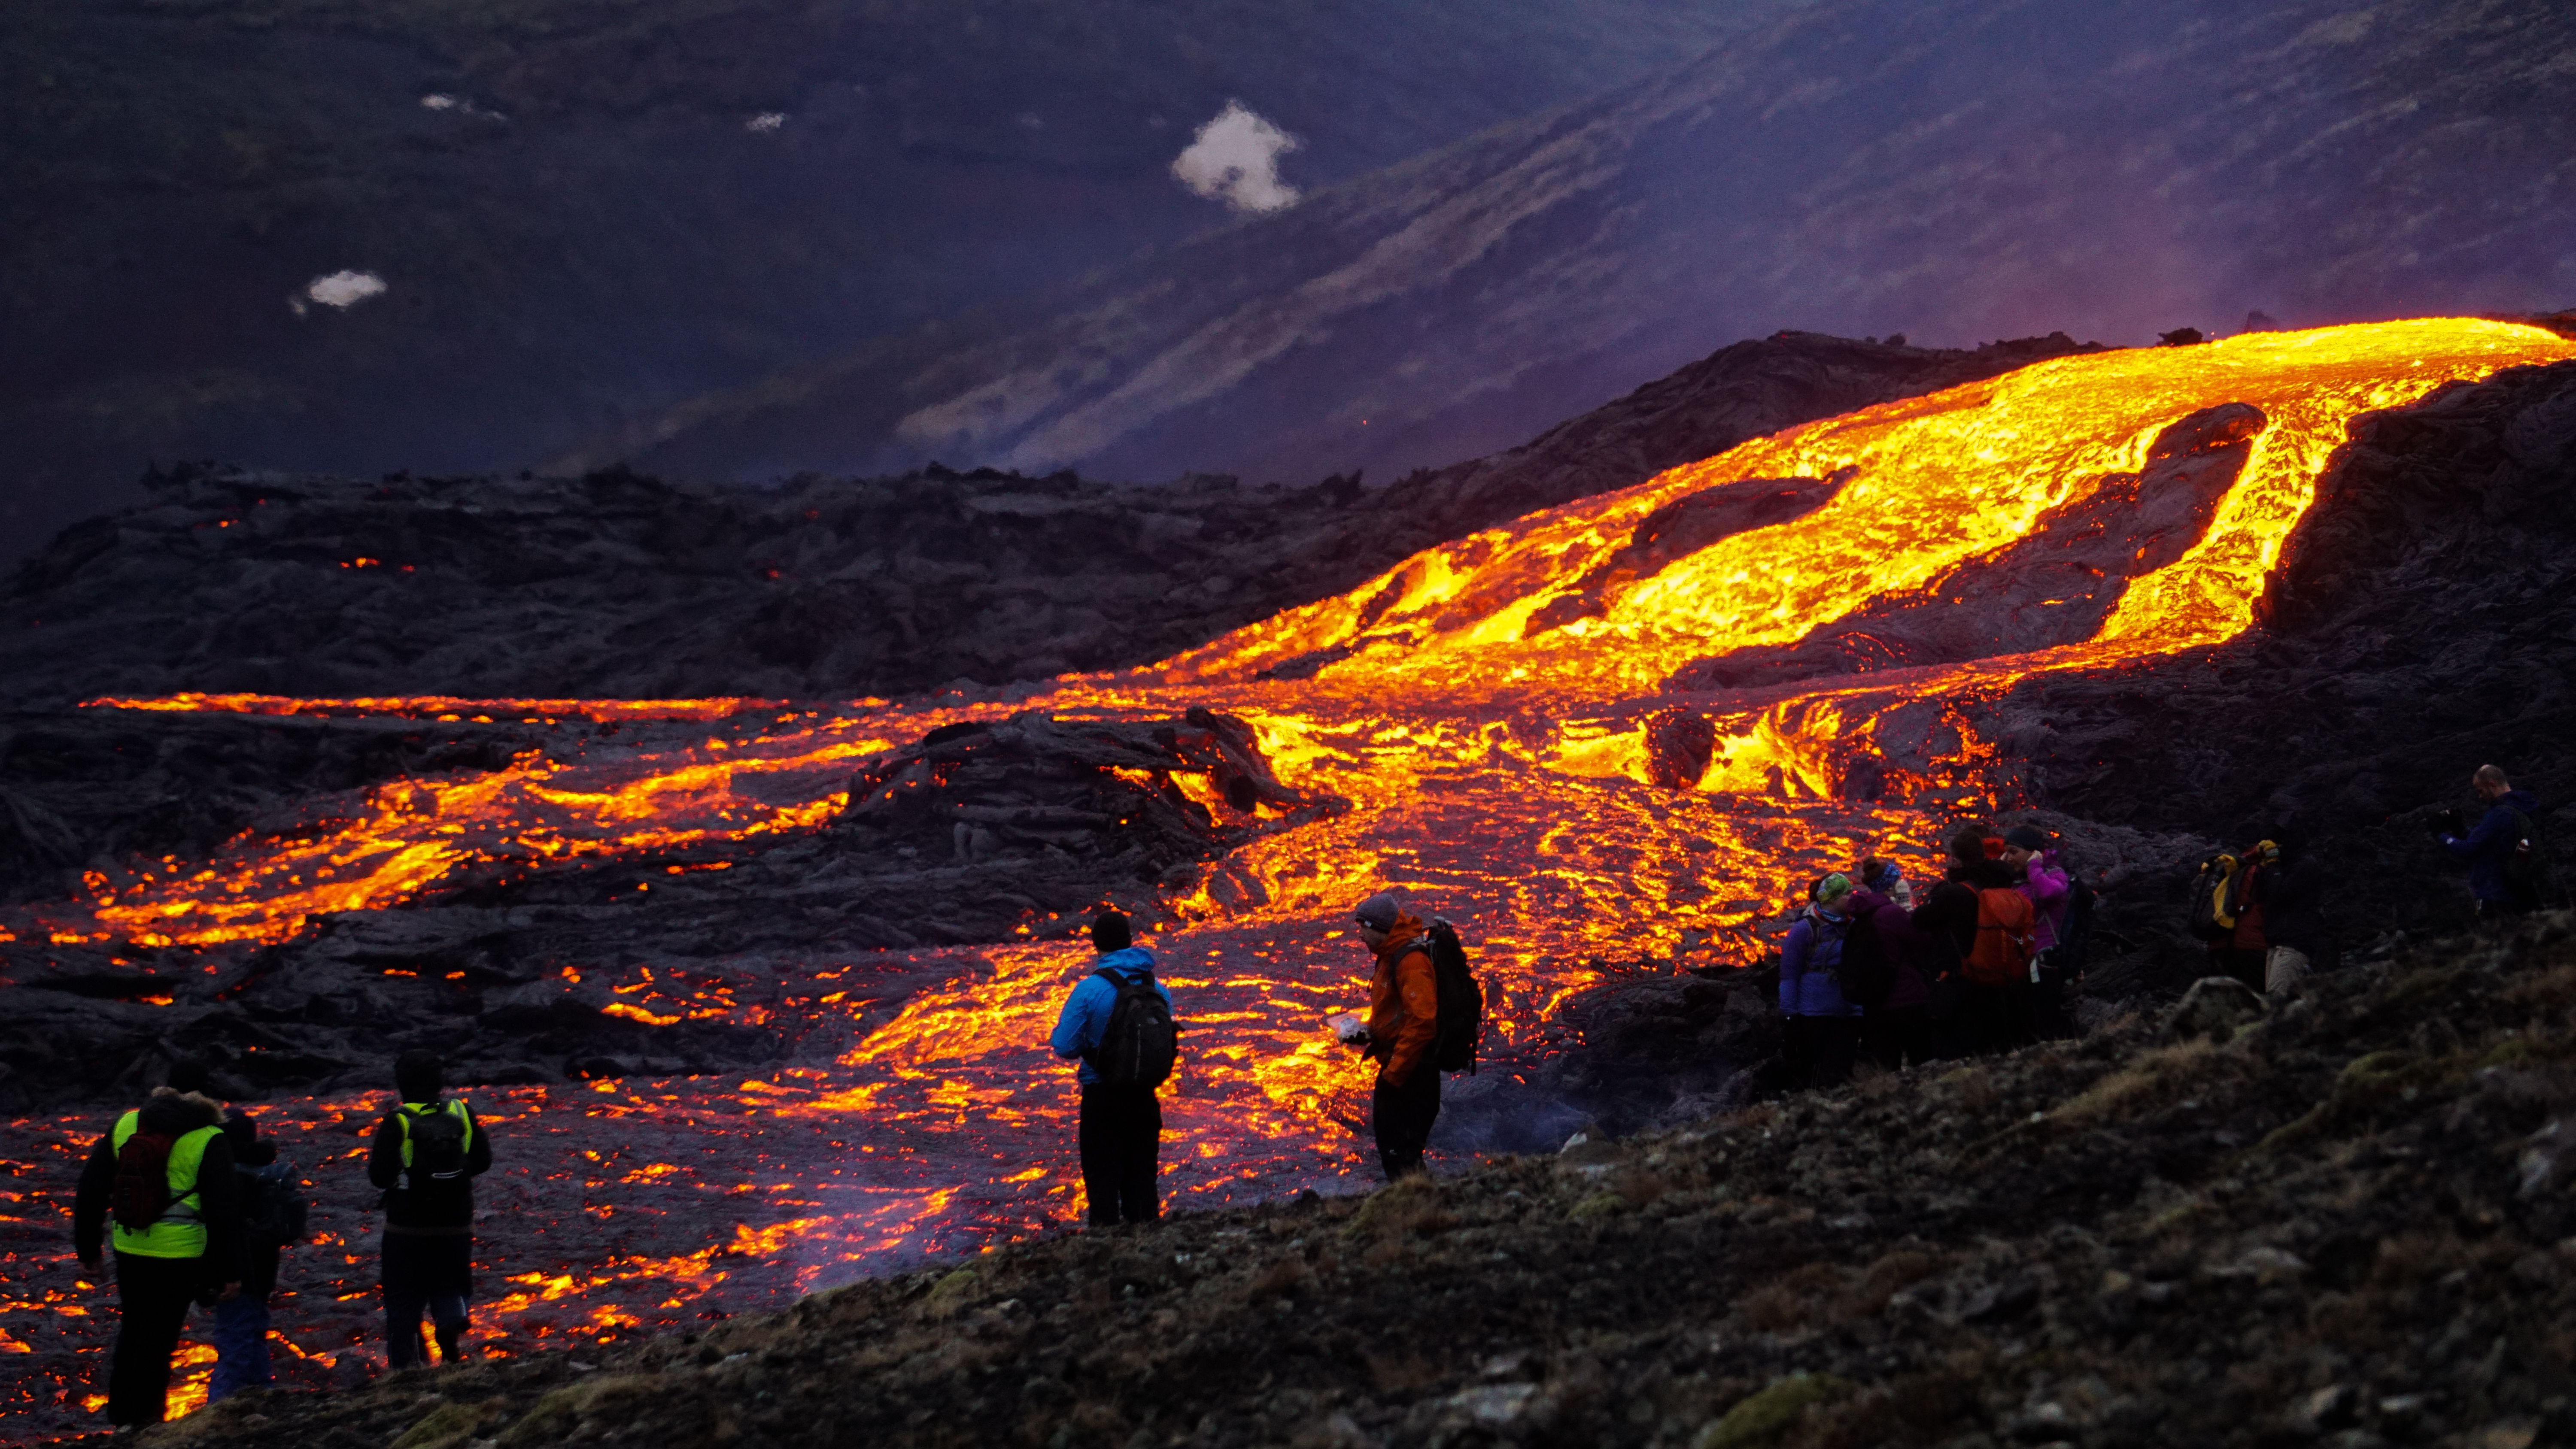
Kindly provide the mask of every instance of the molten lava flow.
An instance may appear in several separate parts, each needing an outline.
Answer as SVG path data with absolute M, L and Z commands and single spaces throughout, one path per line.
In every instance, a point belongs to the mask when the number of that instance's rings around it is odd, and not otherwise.
M 85 702 L 85 706 L 164 712 L 216 712 L 266 716 L 397 717 L 490 723 L 504 719 L 533 724 L 576 718 L 595 722 L 661 720 L 717 721 L 741 714 L 785 708 L 784 702 L 747 698 L 724 698 L 681 700 L 489 699 L 442 696 L 368 697 L 340 699 L 306 699 L 286 696 L 185 692 L 160 698 L 103 697 Z M 867 700 L 859 704 L 882 705 L 883 701 Z
M 2505 366 L 2576 358 L 2576 342 L 2511 324 L 2446 319 L 2249 336 L 2205 346 L 2061 358 L 1996 380 L 1817 423 L 1421 553 L 1357 591 L 1283 614 L 1141 671 L 1069 678 L 1024 705 L 1075 717 L 1164 718 L 1201 703 L 1247 719 L 1286 785 L 1351 801 L 1351 810 L 1251 841 L 1171 894 L 1156 948 L 1186 1025 L 1184 1071 L 1167 1093 L 1166 1187 L 1186 1201 L 1265 1197 L 1355 1176 L 1367 1070 L 1319 1028 L 1364 997 L 1366 967 L 1341 918 L 1354 898 L 1388 884 L 1466 928 L 1493 1001 L 1488 1070 L 1452 1097 L 1450 1151 L 1547 1144 L 1568 1107 L 1541 1090 L 1568 995 L 1613 975 L 1754 962 L 1807 881 L 1869 849 L 1924 872 L 1947 819 L 1992 810 L 1997 754 L 1963 706 L 2037 672 L 2123 665 L 2236 635 L 2351 418 Z M 757 1306 L 837 1276 L 1063 1223 L 1081 1211 L 1069 1071 L 1044 1050 L 1045 1029 L 1088 957 L 1072 944 L 770 963 L 781 989 L 850 1024 L 846 1048 L 738 1081 L 611 1082 L 478 1093 L 521 1145 L 492 1185 L 484 1272 L 507 1288 L 477 1312 L 512 1347 L 645 1331 Z M 784 709 L 757 702 L 315 701 L 191 697 L 120 705 L 620 722 L 563 734 L 499 772 L 405 781 L 318 804 L 304 831 L 236 840 L 211 862 L 150 861 L 93 881 L 90 905 L 37 911 L 17 936 L 207 947 L 290 940 L 323 911 L 392 909 L 457 882 L 810 830 L 830 817 L 860 756 L 1005 707 Z M 2038 539 L 2143 467 L 2169 427 L 2230 402 L 2261 411 L 2240 464 L 2189 542 L 2113 582 L 2097 626 L 2037 647 L 1742 690 L 1667 691 L 1685 665 L 1798 642 L 1871 606 L 1941 607 L 1930 585 Z M 79 1424 L 81 1351 L 102 1341 L 53 1244 L 75 1153 L 104 1118 L 11 1124 L 5 1156 L 50 1185 L 0 1278 L 11 1334 L 44 1370 L 8 1408 L 14 1424 Z M 362 1193 L 329 1221 L 344 1250 L 301 1288 L 315 1332 L 279 1320 L 308 1362 L 370 1338 Z M 564 968 L 613 990 L 617 1015 L 653 1028 L 698 1017 L 759 1018 L 727 986 L 603 960 Z M 312 1138 L 315 1182 L 345 1184 L 356 1170 L 358 1103 L 273 1103 Z
M 1687 661 L 1760 645 L 1789 643 L 1877 598 L 1915 591 L 1953 567 L 2019 540 L 2047 511 L 2084 500 L 2112 474 L 2137 472 L 2159 432 L 2193 413 L 2227 403 L 2253 404 L 2268 420 L 2240 481 L 2207 534 L 2185 559 L 2132 585 L 2093 662 L 2223 640 L 2245 627 L 2263 576 L 2310 499 L 2324 461 L 2353 415 L 2408 403 L 2447 381 L 2576 355 L 2576 344 L 2536 327 L 2443 319 L 2240 336 L 2210 345 L 2057 358 L 2009 375 L 1792 429 L 1612 494 L 1582 500 L 1422 552 L 1355 591 L 1249 626 L 1148 672 L 1166 682 L 1241 680 L 1306 659 L 1324 683 L 1492 692 L 1543 688 L 1563 698 L 1652 690 Z M 1795 520 L 1734 533 L 1638 577 L 1621 577 L 1620 556 L 1659 513 L 1758 479 L 1826 480 L 1831 498 Z

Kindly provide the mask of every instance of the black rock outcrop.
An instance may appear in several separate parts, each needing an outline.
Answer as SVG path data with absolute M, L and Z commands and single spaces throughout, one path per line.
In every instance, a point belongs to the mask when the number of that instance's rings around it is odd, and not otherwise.
M 1157 487 L 944 470 L 870 481 L 803 479 L 771 491 L 677 485 L 615 469 L 572 479 L 311 479 L 188 466 L 154 475 L 145 506 L 76 525 L 0 583 L 0 678 L 16 706 L 58 708 L 92 696 L 208 691 L 330 696 L 840 697 L 905 694 L 974 679 L 988 685 L 1146 663 L 1295 605 L 1355 586 L 1419 549 L 1529 511 L 1617 487 L 1793 424 L 1979 379 L 2080 348 L 2062 335 L 1950 351 L 1789 334 L 1737 344 L 1511 451 L 1371 489 L 1348 476 L 1297 489 L 1200 476 Z

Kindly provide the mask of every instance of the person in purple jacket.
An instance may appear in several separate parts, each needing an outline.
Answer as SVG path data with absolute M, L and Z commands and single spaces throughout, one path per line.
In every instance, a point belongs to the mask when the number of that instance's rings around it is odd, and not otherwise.
M 1811 903 L 1792 926 L 1782 948 L 1779 991 L 1785 1022 L 1784 1056 L 1789 1088 L 1794 1089 L 1836 1086 L 1848 1077 L 1856 1054 L 1860 1011 L 1845 1001 L 1834 973 L 1852 922 L 1848 912 L 1852 887 L 1848 877 L 1836 872 L 1816 884 Z
M 2032 902 L 2034 923 L 2030 1018 L 2036 1036 L 2054 1038 L 2071 1034 L 2065 1004 L 2066 974 L 2054 957 L 2071 899 L 2071 887 L 2055 841 L 2038 827 L 2025 824 L 2006 831 L 2003 861 L 2021 876 L 2016 889 Z
M 1890 1070 L 1930 1061 L 1934 1055 L 1929 1014 L 1929 977 L 1924 964 L 1924 943 L 1912 924 L 1909 907 L 1889 895 L 1885 887 L 1903 884 L 1893 866 L 1886 866 L 1876 886 L 1856 887 L 1849 900 L 1854 929 L 1870 931 L 1891 969 L 1892 981 L 1884 1000 L 1866 1008 L 1860 1030 L 1861 1055 Z

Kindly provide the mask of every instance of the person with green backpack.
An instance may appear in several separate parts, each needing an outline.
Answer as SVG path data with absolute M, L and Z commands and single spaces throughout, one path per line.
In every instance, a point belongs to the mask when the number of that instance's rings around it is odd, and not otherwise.
M 123 1114 L 89 1154 L 74 1200 L 74 1248 L 83 1269 L 94 1277 L 101 1272 L 103 1238 L 113 1249 L 121 1319 L 110 1365 L 106 1410 L 108 1423 L 122 1430 L 165 1420 L 171 1359 L 191 1304 L 214 1304 L 238 1295 L 241 1275 L 234 1164 L 220 1105 L 202 1093 L 177 1091 L 165 1084 L 142 1106 Z
M 2539 808 L 2536 795 L 2513 787 L 2501 768 L 2487 763 L 2473 772 L 2472 789 L 2489 808 L 2465 835 L 2443 834 L 2438 838 L 2452 857 L 2466 862 L 2477 918 L 2483 922 L 2527 914 L 2539 908 L 2547 889 L 2547 862 L 2534 818 Z
M 394 1068 L 400 1102 L 377 1126 L 368 1156 L 368 1179 L 385 1193 L 380 1284 L 387 1318 L 389 1365 L 399 1368 L 428 1362 L 420 1321 L 428 1313 L 443 1362 L 455 1363 L 461 1353 L 472 1291 L 473 1178 L 489 1170 L 492 1160 L 491 1136 L 462 1100 L 443 1098 L 443 1063 L 435 1053 L 415 1048 L 400 1055 Z

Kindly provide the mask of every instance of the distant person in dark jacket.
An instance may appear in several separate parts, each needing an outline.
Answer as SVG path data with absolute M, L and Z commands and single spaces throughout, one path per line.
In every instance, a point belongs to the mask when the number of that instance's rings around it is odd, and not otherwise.
M 291 1217 L 295 1236 L 300 1236 L 304 1217 L 300 1195 L 295 1195 L 290 1170 L 278 1164 L 275 1143 L 259 1138 L 256 1124 L 240 1107 L 227 1105 L 221 1126 L 232 1154 L 241 1291 L 218 1298 L 213 1305 L 212 1337 L 218 1355 L 208 1383 L 208 1403 L 220 1401 L 245 1388 L 270 1386 L 274 1381 L 272 1359 L 267 1340 L 270 1328 L 268 1299 L 274 1290 L 282 1238 L 271 1235 L 282 1221 Z M 185 1058 L 173 1064 L 168 1082 L 175 1091 L 215 1097 L 213 1072 L 203 1059 Z
M 1996 984 L 1967 980 L 1964 966 L 1977 943 L 1981 890 L 2019 891 L 2028 877 L 2001 859 L 2007 843 L 1973 826 L 1956 833 L 1949 844 L 1949 860 L 1943 882 L 1932 888 L 1911 915 L 1911 923 L 1924 945 L 1923 959 L 1932 969 L 1936 991 L 1947 977 L 1957 995 L 1956 1020 L 1951 1024 L 1958 1048 L 1975 1053 L 2009 1050 L 2025 1043 L 2030 1037 L 2030 991 L 2026 980 Z
M 388 1329 L 388 1360 L 395 1369 L 428 1362 L 420 1321 L 428 1314 L 443 1362 L 454 1362 L 460 1356 L 472 1292 L 473 1178 L 489 1170 L 492 1159 L 490 1137 L 462 1099 L 443 1099 L 443 1063 L 434 1053 L 416 1049 L 403 1053 L 394 1067 L 400 1103 L 378 1124 L 367 1163 L 369 1180 L 384 1191 L 381 1285 Z
M 2490 764 L 2479 767 L 2472 777 L 2472 789 L 2488 808 L 2465 836 L 2443 835 L 2440 840 L 2453 857 L 2466 862 L 2478 919 L 2489 920 L 2525 914 L 2538 908 L 2539 901 L 2517 886 L 2512 865 L 2526 838 L 2516 814 L 2528 820 L 2538 810 L 2538 799 L 2531 791 L 2514 789 L 2501 768 Z M 2538 842 L 2532 839 L 2528 848 L 2537 848 Z
M 259 1136 L 255 1121 L 237 1108 L 229 1111 L 223 1128 L 235 1154 L 236 1193 L 242 1216 L 240 1293 L 216 1303 L 214 1337 L 218 1356 L 208 1389 L 208 1402 L 217 1402 L 245 1388 L 268 1387 L 275 1381 L 268 1340 L 271 1324 L 269 1299 L 276 1289 L 282 1246 L 301 1235 L 303 1220 L 302 1202 L 292 1165 L 281 1162 L 275 1142 Z
M 1855 887 L 1849 905 L 1856 933 L 1865 921 L 1890 969 L 1891 984 L 1883 1001 L 1866 1009 L 1861 1024 L 1862 1053 L 1888 1070 L 1933 1059 L 1931 1024 L 1928 1019 L 1929 980 L 1924 967 L 1925 943 L 1914 929 L 1909 908 L 1877 887 Z M 1890 867 L 1887 874 L 1896 886 L 1905 884 Z
M 164 1421 L 171 1360 L 191 1302 L 221 1303 L 240 1293 L 240 1250 L 232 1151 L 223 1131 L 220 1104 L 200 1093 L 162 1086 L 144 1105 L 121 1116 L 90 1153 L 76 1191 L 73 1244 L 81 1265 L 94 1276 L 102 1270 L 102 1238 L 111 1240 L 121 1318 L 110 1367 L 106 1411 L 109 1424 L 125 1430 Z M 157 1163 L 163 1187 L 159 1215 L 148 1221 L 111 1220 L 119 1194 L 120 1164 L 132 1143 L 136 1167 Z M 131 1184 L 147 1192 L 151 1176 L 137 1171 Z
M 1154 977 L 1155 958 L 1149 950 L 1132 944 L 1131 924 L 1125 914 L 1105 910 L 1091 922 L 1090 939 L 1097 954 L 1068 998 L 1049 1043 L 1059 1057 L 1081 1061 L 1077 1074 L 1080 1093 L 1078 1142 L 1091 1223 L 1101 1226 L 1155 1221 L 1159 1214 L 1158 1194 L 1160 1111 L 1156 1085 L 1102 1081 L 1090 1057 L 1100 1047 L 1116 1007 L 1121 984 L 1150 984 L 1169 1009 L 1169 993 Z
M 1855 1057 L 1863 1012 L 1845 1001 L 1836 972 L 1853 923 L 1849 913 L 1853 887 L 1847 876 L 1837 873 L 1822 878 L 1783 942 L 1778 990 L 1784 1021 L 1784 1060 L 1792 1090 L 1836 1086 L 1848 1078 Z
M 2256 876 L 2254 888 L 2267 947 L 2265 957 L 2264 988 L 2267 993 L 2279 993 L 2298 980 L 2332 962 L 2332 945 L 2322 904 L 2327 872 L 2322 863 L 2306 852 L 2303 832 L 2286 824 L 2270 831 L 2273 851 Z

